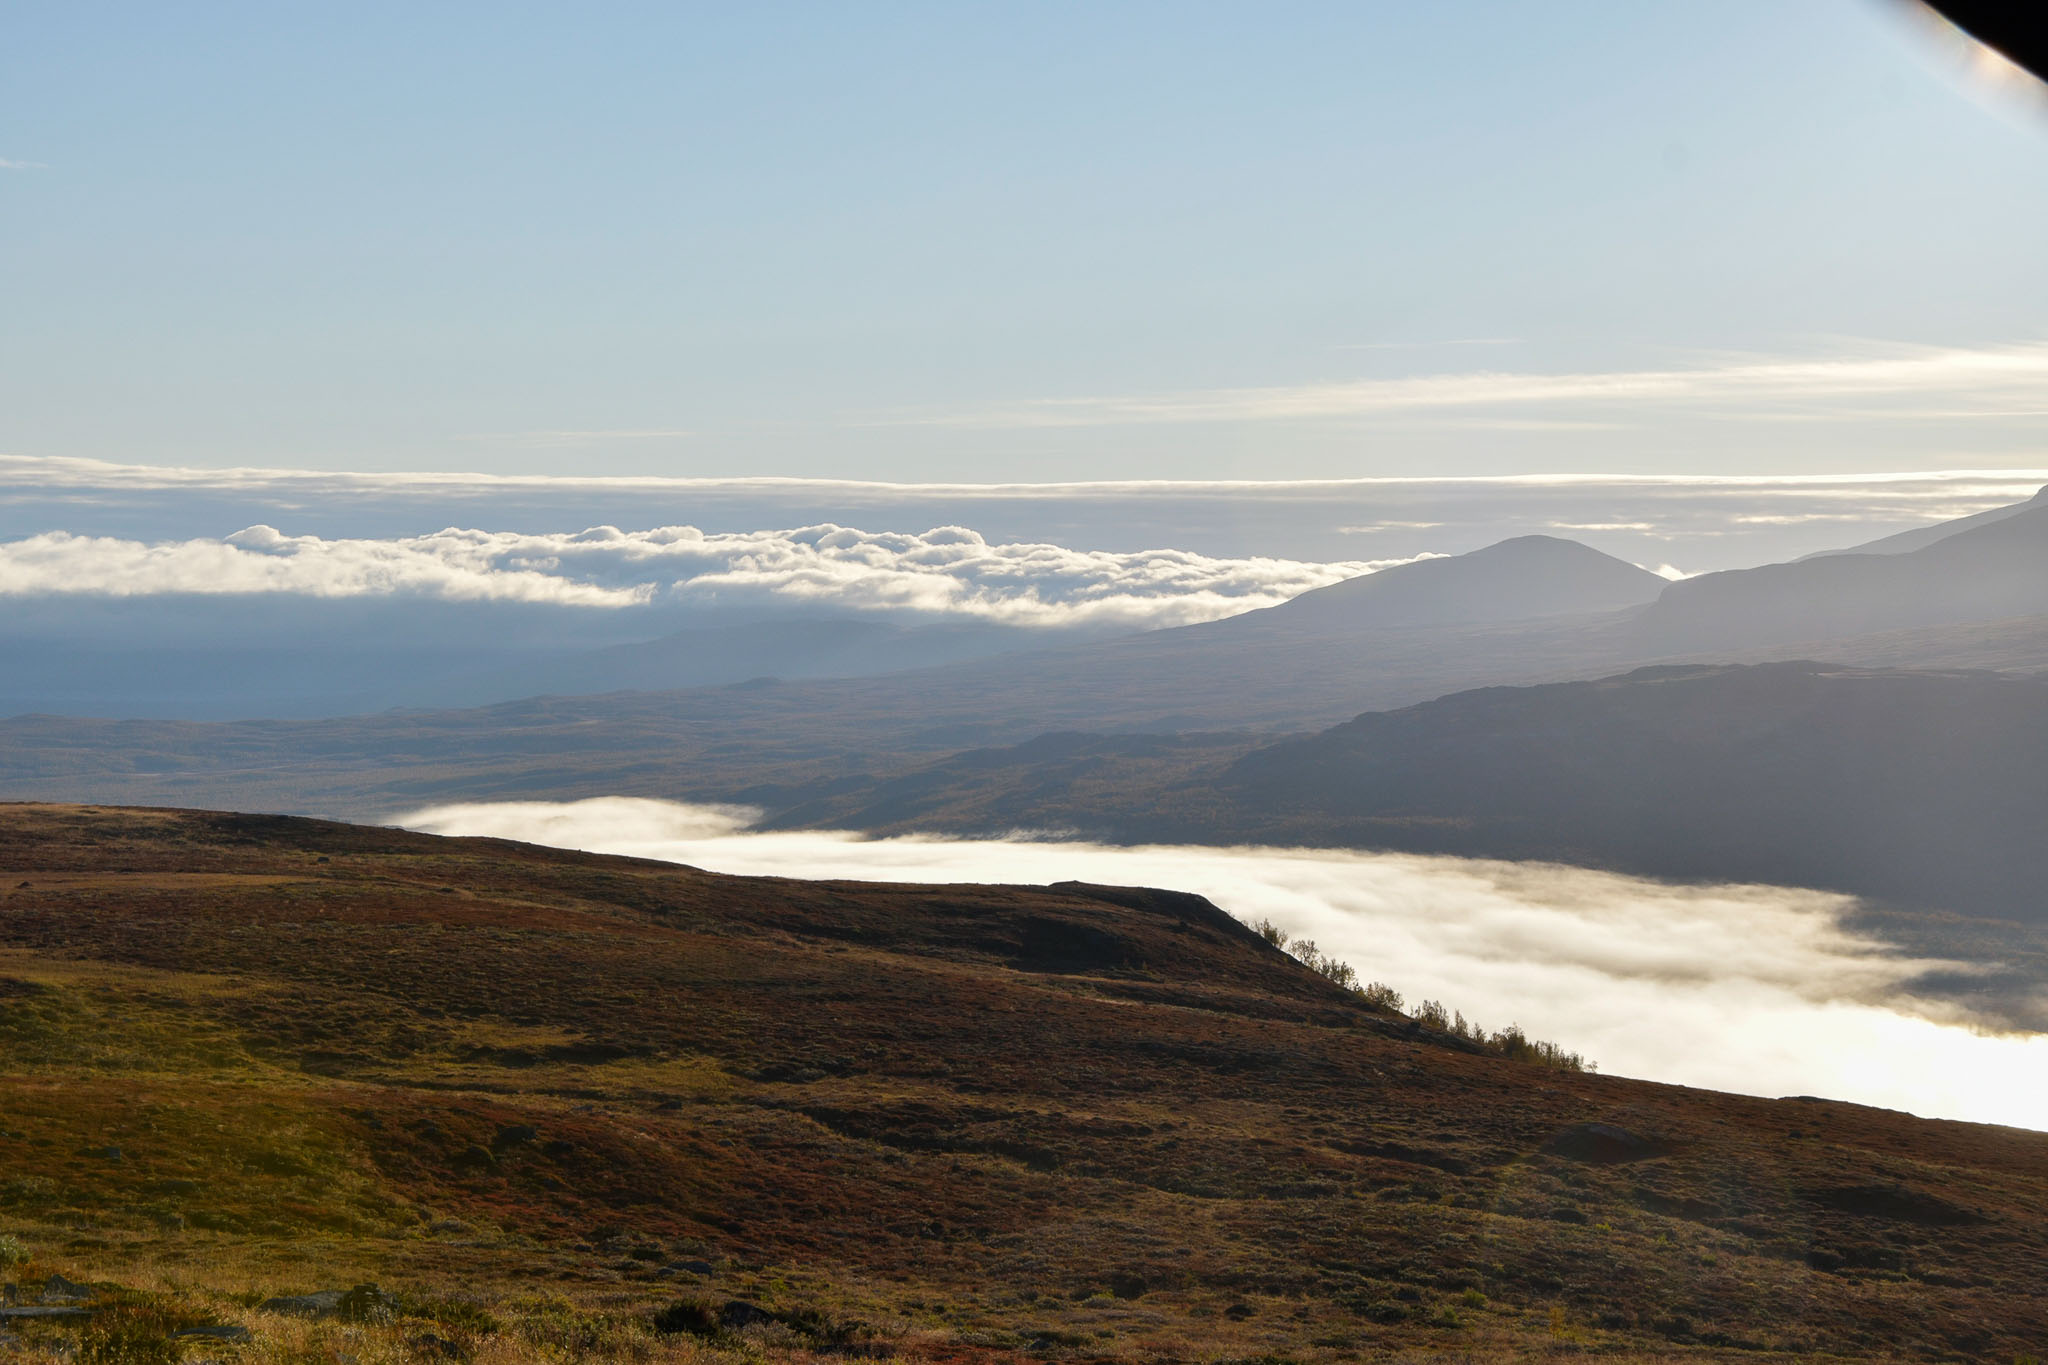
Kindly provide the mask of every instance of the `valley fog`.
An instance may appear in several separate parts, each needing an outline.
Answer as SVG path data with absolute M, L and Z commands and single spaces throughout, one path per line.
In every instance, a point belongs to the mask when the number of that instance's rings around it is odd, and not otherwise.
M 1430 998 L 1492 1030 L 1514 1023 L 1619 1075 L 1765 1096 L 1813 1095 L 1946 1118 L 2048 1129 L 2048 1094 L 2013 1078 L 2048 1074 L 2048 1036 L 1981 1032 L 1952 1005 L 1915 995 L 1912 980 L 1947 963 L 1909 958 L 1840 926 L 1849 898 L 1813 891 L 1754 885 L 1687 886 L 1553 865 L 1324 850 L 1105 845 L 1032 839 L 865 838 L 843 833 L 751 832 L 749 809 L 603 797 L 575 802 L 468 803 L 413 810 L 392 822 L 439 835 L 495 837 L 596 852 L 662 859 L 729 874 L 909 882 L 1047 883 L 1064 880 L 1163 887 L 1200 893 L 1243 921 L 1266 918 L 1403 994 L 1409 1009 Z

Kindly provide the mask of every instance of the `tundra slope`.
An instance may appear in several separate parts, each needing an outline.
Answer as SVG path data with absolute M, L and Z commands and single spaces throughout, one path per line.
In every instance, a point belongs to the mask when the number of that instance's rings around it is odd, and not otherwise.
M 1819 1100 L 1762 1100 L 1540 1068 L 1470 1052 L 1309 972 L 1195 896 L 1105 887 L 910 887 L 723 877 L 665 864 L 307 821 L 187 811 L 15 806 L 0 811 L 0 1202 L 38 1264 L 14 1273 L 150 1292 L 176 1312 L 254 1326 L 273 1348 L 403 1354 L 410 1331 L 492 1359 L 722 1359 L 737 1351 L 893 1353 L 909 1359 L 1331 1359 L 1449 1352 L 1480 1362 L 1594 1349 L 1618 1359 L 2012 1359 L 2048 1345 L 2048 1134 L 1935 1121 Z M 389 1328 L 303 1328 L 251 1307 L 272 1294 L 375 1279 L 409 1316 Z M 680 1298 L 697 1306 L 662 1320 L 704 1336 L 653 1337 L 654 1310 Z

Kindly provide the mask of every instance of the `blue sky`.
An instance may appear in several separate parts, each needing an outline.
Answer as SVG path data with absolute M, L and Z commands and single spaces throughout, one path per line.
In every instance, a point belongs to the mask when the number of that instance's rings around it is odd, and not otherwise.
M 1849 1 L 1610 4 L 272 6 L 15 5 L 0 62 L 0 453 L 155 464 L 942 480 L 1293 478 L 1558 471 L 1766 472 L 2042 465 L 2048 402 L 2048 115 L 1970 83 L 1900 8 Z

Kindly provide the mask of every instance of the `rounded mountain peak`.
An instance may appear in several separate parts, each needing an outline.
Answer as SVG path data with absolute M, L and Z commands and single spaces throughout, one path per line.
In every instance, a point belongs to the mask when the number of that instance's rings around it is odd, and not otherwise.
M 1653 601 L 1668 584 L 1658 575 L 1575 541 L 1541 534 L 1514 537 L 1465 554 L 1417 561 L 1308 592 L 1277 609 L 1298 616 L 1315 615 L 1345 626 L 1418 626 L 1491 623 L 1620 610 Z

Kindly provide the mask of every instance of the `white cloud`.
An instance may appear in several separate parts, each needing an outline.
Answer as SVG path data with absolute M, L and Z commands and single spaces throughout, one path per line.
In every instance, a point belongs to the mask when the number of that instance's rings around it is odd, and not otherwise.
M 1022 840 L 865 839 L 840 833 L 749 833 L 750 810 L 608 797 L 584 802 L 439 806 L 394 818 L 406 827 L 453 835 L 484 835 L 673 861 L 738 874 L 928 882 L 1046 883 L 1059 880 L 1162 886 L 1202 893 L 1241 918 L 1268 917 L 1416 1001 L 1434 997 L 1495 1029 L 1511 1022 L 1595 1060 L 1604 1071 L 1759 1095 L 1816 1094 L 1947 1117 L 2048 1128 L 2048 1092 L 2012 1079 L 2048 1072 L 2048 1036 L 1976 1033 L 1953 1007 L 1912 995 L 1912 978 L 1946 964 L 1908 959 L 1841 927 L 1847 897 L 1768 886 L 1683 886 L 1559 866 L 1322 850 L 1107 846 Z
M 788 492 L 848 501 L 976 498 L 1063 501 L 1081 495 L 1112 497 L 1205 496 L 1232 501 L 1246 496 L 1315 499 L 1334 493 L 1388 491 L 1582 490 L 1684 494 L 1724 491 L 1756 496 L 1863 498 L 1919 502 L 1933 495 L 2011 500 L 2030 496 L 2048 480 L 2048 468 L 1960 468 L 1902 471 L 1754 474 L 1643 474 L 1579 473 L 1383 476 L 1330 479 L 1099 480 L 1032 483 L 902 482 L 771 476 L 715 476 L 707 477 L 502 474 L 456 471 L 353 471 L 255 467 L 135 465 L 80 458 L 0 455 L 0 486 L 47 494 L 69 490 L 142 491 L 182 489 L 308 497 L 341 492 L 382 497 L 474 495 L 519 491 L 549 492 L 608 491 L 659 494 Z
M 0 596 L 276 593 L 328 598 L 413 595 L 455 601 L 509 601 L 617 609 L 661 602 L 775 598 L 829 607 L 960 616 L 1020 626 L 1104 625 L 1142 628 L 1192 623 L 1276 604 L 1302 592 L 1410 559 L 1319 563 L 1269 558 L 1219 558 L 1170 549 L 1120 553 L 1075 550 L 1044 543 L 993 544 L 966 527 L 941 527 L 918 534 L 869 532 L 828 524 L 789 530 L 712 534 L 684 525 L 631 533 L 607 526 L 576 533 L 534 534 L 452 529 L 422 536 L 376 540 L 292 536 L 260 524 L 227 537 L 154 543 L 53 532 L 0 544 Z
M 1519 344 L 1520 338 L 1494 337 L 1477 337 L 1473 338 L 1458 338 L 1430 341 L 1392 341 L 1336 344 L 1331 349 L 1338 350 L 1399 351 L 1480 346 L 1498 346 Z
M 613 442 L 631 442 L 689 437 L 696 434 L 693 430 L 677 428 L 619 428 L 615 429 L 545 429 L 514 432 L 468 434 L 457 438 L 466 441 L 488 441 L 533 448 L 549 448 L 572 447 Z
M 1876 404 L 1907 395 L 1943 394 L 1951 400 L 1940 413 L 1946 421 L 1969 415 L 2010 416 L 2015 399 L 2038 405 L 2038 392 L 2048 380 L 2048 342 L 1987 347 L 1864 346 L 1855 354 L 1825 358 L 1738 357 L 1692 368 L 1606 372 L 1542 373 L 1484 371 L 1174 393 L 1043 399 L 971 412 L 901 416 L 884 424 L 996 429 L 1349 418 L 1392 414 L 1568 404 L 1608 409 L 1653 404 L 1690 403 L 1726 408 L 1735 416 L 1821 398 L 1855 397 Z M 1866 420 L 1877 413 L 1862 406 L 1805 414 L 1817 419 Z
M 0 170 L 22 170 L 43 169 L 47 168 L 46 163 L 31 161 L 0 158 Z

